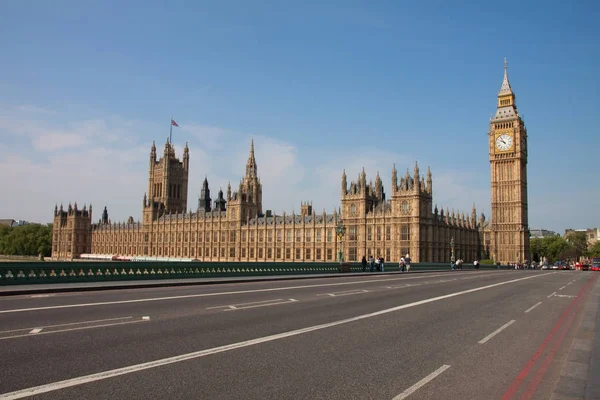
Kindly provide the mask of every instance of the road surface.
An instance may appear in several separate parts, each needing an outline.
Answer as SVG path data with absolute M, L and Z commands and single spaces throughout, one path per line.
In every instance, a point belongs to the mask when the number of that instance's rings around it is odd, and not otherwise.
M 557 380 L 567 344 L 580 321 L 580 311 L 597 279 L 597 274 L 573 271 L 457 271 L 440 273 L 387 275 L 244 283 L 203 286 L 28 295 L 0 298 L 0 399 L 34 398 L 39 399 L 286 399 L 548 399 Z

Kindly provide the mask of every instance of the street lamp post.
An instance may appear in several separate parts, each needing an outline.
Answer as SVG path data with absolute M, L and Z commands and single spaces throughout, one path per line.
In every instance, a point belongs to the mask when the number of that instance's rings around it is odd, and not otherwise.
M 341 221 L 339 221 L 336 227 L 336 234 L 338 238 L 340 243 L 337 258 L 340 263 L 344 261 L 343 256 L 343 251 L 342 247 L 343 241 L 342 241 L 344 236 L 345 236 L 346 227 L 343 225 Z
M 453 266 L 455 262 L 455 246 L 454 237 L 452 237 L 450 242 L 451 250 L 451 262 Z

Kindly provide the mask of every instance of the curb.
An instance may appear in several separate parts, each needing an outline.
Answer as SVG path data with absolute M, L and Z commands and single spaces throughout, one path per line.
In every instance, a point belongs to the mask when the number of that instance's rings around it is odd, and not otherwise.
M 291 276 L 279 275 L 255 277 L 251 277 L 244 279 L 217 278 L 207 281 L 170 281 L 166 280 L 139 282 L 123 282 L 123 284 L 99 286 L 75 286 L 71 287 L 67 286 L 55 287 L 33 288 L 24 288 L 20 289 L 16 286 L 14 290 L 0 290 L 0 297 L 7 296 L 38 294 L 74 292 L 102 291 L 111 290 L 172 287 L 208 285 L 237 283 L 258 282 L 279 281 L 294 280 L 345 277 L 381 276 L 390 275 L 415 274 L 447 272 L 455 272 L 448 269 L 436 270 L 415 271 L 408 273 L 402 273 L 397 271 L 389 272 L 365 272 L 338 274 L 308 275 L 297 275 Z M 463 272 L 474 272 L 474 270 L 466 270 Z
M 600 299 L 600 279 L 598 279 L 583 310 L 583 319 L 569 350 L 565 363 L 561 370 L 559 379 L 549 400 L 588 400 L 600 398 L 600 383 L 597 378 L 600 373 L 600 331 L 596 329 L 600 322 L 600 314 L 598 310 Z

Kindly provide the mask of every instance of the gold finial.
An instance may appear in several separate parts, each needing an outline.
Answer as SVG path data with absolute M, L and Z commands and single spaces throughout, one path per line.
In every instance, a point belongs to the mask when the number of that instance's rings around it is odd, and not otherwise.
M 505 56 L 504 59 L 504 69 L 507 70 L 507 60 Z

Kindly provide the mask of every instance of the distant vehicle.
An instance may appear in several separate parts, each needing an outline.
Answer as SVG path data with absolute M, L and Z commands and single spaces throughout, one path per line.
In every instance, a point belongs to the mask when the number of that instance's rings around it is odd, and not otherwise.
M 549 266 L 545 264 L 543 266 L 542 264 L 541 270 L 548 270 L 549 268 Z
M 600 271 L 600 263 L 593 263 L 590 268 L 591 271 Z

